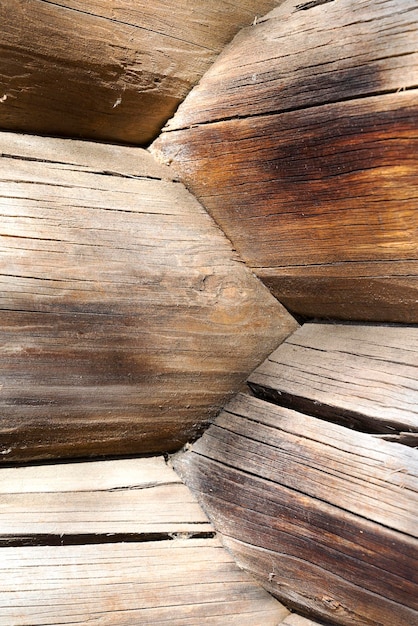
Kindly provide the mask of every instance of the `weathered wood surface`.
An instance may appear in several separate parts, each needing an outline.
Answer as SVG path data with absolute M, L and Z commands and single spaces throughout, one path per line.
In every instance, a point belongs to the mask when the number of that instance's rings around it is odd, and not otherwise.
M 324 624 L 318 624 L 320 623 L 296 614 L 291 614 L 282 621 L 280 626 L 327 626 Z
M 81 0 L 25 0 L 3 0 L 0 9 L 0 128 L 37 133 L 61 135 L 143 144 L 152 140 L 189 91 L 239 29 L 252 23 L 256 14 L 261 15 L 278 5 L 278 0 L 210 0 L 189 0 L 173 1 L 93 0 L 87 4 Z
M 149 536 L 168 539 L 170 534 L 175 535 L 187 533 L 191 535 L 210 534 L 213 529 L 188 488 L 181 482 L 172 469 L 167 466 L 163 457 L 148 459 L 126 460 L 15 468 L 3 468 L 0 472 L 0 541 L 2 545 L 33 542 L 53 542 L 54 536 L 58 542 L 76 540 L 77 535 L 92 537 L 100 535 L 118 535 L 140 540 Z
M 296 323 L 242 263 L 228 241 L 193 196 L 144 150 L 3 133 L 0 137 L 0 408 L 1 458 L 8 461 L 50 457 L 163 451 L 177 449 L 196 434 L 240 386 L 247 375 L 274 347 L 297 327 Z
M 342 0 L 317 4 L 308 10 L 300 10 L 293 1 L 284 3 L 255 26 L 241 31 L 193 90 L 153 146 L 154 153 L 177 172 L 222 227 L 246 261 L 284 305 L 300 315 L 362 320 L 418 322 L 417 161 L 418 8 L 415 0 L 385 0 L 381 2 Z
M 416 566 L 418 554 L 416 514 L 418 505 L 418 451 L 376 439 L 371 435 L 360 433 L 244 395 L 239 395 L 222 413 L 191 450 L 174 458 L 175 467 L 189 486 L 194 490 L 217 530 L 222 533 L 224 543 L 233 553 L 239 565 L 246 568 L 275 596 L 317 617 L 347 626 L 379 626 L 390 624 L 413 626 L 418 624 L 418 583 Z
M 347 423 L 370 432 L 384 432 L 395 435 L 399 432 L 418 432 L 418 327 L 362 325 L 304 324 L 249 377 L 249 384 L 256 394 L 285 406 L 327 419 Z
M 3 626 L 38 626 L 99 622 L 106 625 L 167 624 L 180 626 L 202 624 L 221 626 L 228 624 L 253 626 L 257 623 L 275 626 L 290 613 L 241 570 L 213 534 L 205 531 L 213 529 L 190 492 L 161 458 L 155 458 L 16 468 L 1 468 L 0 473 L 0 533 L 3 545 L 0 549 L 0 621 Z M 132 494 L 149 495 L 146 507 L 132 500 Z M 108 500 L 113 515 L 103 522 L 104 503 Z M 4 532 L 8 533 L 10 546 L 5 540 Z M 19 510 L 25 499 L 26 510 Z M 174 510 L 173 501 L 179 501 Z
M 0 609 L 4 626 L 44 626 L 48 624 L 85 624 L 96 621 L 107 626 L 131 626 L 135 624 L 158 626 L 234 625 L 238 626 L 277 626 L 288 611 L 251 580 L 248 574 L 239 570 L 232 558 L 216 539 L 208 540 L 185 540 L 88 546 L 5 548 L 1 550 L 0 575 Z

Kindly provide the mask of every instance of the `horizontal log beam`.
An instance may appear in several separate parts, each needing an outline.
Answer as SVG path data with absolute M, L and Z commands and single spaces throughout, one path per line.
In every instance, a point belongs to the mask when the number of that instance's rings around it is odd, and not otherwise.
M 256 14 L 261 15 L 277 5 L 277 0 L 251 0 L 227 2 L 218 0 L 207 3 L 202 0 L 160 1 L 152 2 L 125 0 L 93 0 L 88 3 L 78 0 L 28 0 L 22 3 L 18 0 L 4 0 L 0 8 L 0 128 L 43 134 L 82 137 L 127 143 L 146 144 L 156 136 L 162 126 L 227 43 L 241 27 L 252 23 Z
M 240 261 L 227 239 L 191 194 L 144 150 L 1 133 L 0 138 L 1 167 L 0 184 L 1 241 L 0 254 L 0 411 L 1 457 L 3 461 L 174 450 L 196 435 L 236 391 L 251 370 L 298 325 Z
M 253 581 L 249 575 L 238 568 L 231 556 L 214 536 L 213 529 L 193 496 L 161 457 L 113 461 L 55 464 L 46 466 L 0 469 L 1 510 L 0 515 L 0 609 L 2 623 L 26 626 L 43 626 L 47 624 L 88 624 L 91 620 L 114 625 L 170 623 L 177 626 L 214 625 L 252 626 L 260 620 L 263 626 L 277 626 L 290 612 Z M 8 548 L 4 537 L 5 530 L 9 539 Z
M 418 347 L 418 328 L 406 326 L 345 325 L 325 324 L 305 324 L 296 332 L 249 376 L 249 384 L 256 394 L 284 406 L 296 409 L 327 420 L 336 421 L 374 433 L 388 433 L 392 436 L 402 432 L 418 433 L 418 385 L 417 381 Z
M 416 561 L 418 548 L 415 514 L 418 504 L 418 455 L 416 450 L 375 439 L 372 435 L 356 432 L 249 396 L 239 395 L 224 411 L 191 450 L 176 457 L 174 463 L 181 476 L 195 492 L 224 541 L 242 567 L 246 568 L 275 596 L 298 608 L 315 616 L 345 626 L 377 626 L 383 624 L 418 624 Z
M 351 0 L 295 6 L 295 1 L 286 2 L 253 27 L 241 32 L 205 75 L 152 146 L 155 154 L 174 169 L 203 203 L 259 277 L 288 308 L 301 316 L 417 323 L 418 255 L 416 236 L 417 145 L 416 140 L 418 61 L 417 7 L 413 1 L 352 4 Z

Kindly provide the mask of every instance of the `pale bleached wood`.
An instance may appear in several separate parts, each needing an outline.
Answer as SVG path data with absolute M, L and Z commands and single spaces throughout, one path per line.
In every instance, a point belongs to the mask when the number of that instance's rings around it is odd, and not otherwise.
M 0 126 L 4 129 L 144 144 L 152 139 L 223 48 L 240 28 L 252 23 L 256 14 L 262 15 L 278 4 L 278 0 L 213 1 L 195 0 L 168 1 L 94 0 L 87 5 L 81 0 L 39 1 L 4 0 L 0 7 Z
M 14 468 L 1 468 L 0 473 L 0 537 L 3 543 L 12 543 L 22 537 L 36 536 L 35 542 L 44 536 L 74 537 L 78 535 L 110 535 L 114 534 L 147 535 L 212 532 L 212 527 L 190 491 L 180 481 L 173 470 L 167 466 L 162 457 L 129 460 L 59 464 L 47 466 Z
M 45 626 L 49 624 L 85 624 L 96 621 L 107 626 L 131 626 L 135 624 L 182 626 L 208 625 L 213 626 L 237 625 L 242 626 L 277 626 L 288 613 L 284 607 L 256 584 L 246 573 L 239 570 L 232 558 L 217 540 L 178 540 L 158 543 L 18 548 L 3 548 L 1 552 L 0 571 L 0 609 L 2 624 L 6 626 Z
M 211 532 L 212 528 L 191 493 L 184 485 L 171 484 L 151 487 L 118 489 L 111 491 L 91 491 L 55 493 L 2 494 L 0 505 L 0 537 L 3 542 L 12 542 L 22 536 L 28 537 L 32 534 L 61 536 L 90 535 L 134 534 L 139 535 Z
M 386 432 L 394 434 L 398 431 L 418 432 L 418 328 L 409 326 L 346 325 L 336 324 L 305 324 L 268 358 L 249 378 L 250 385 L 257 394 L 270 398 L 277 402 L 328 419 L 351 422 L 373 432 Z
M 243 257 L 274 294 L 291 311 L 303 316 L 417 323 L 418 255 L 416 236 L 417 170 L 416 118 L 418 73 L 418 50 L 417 7 L 414 0 L 320 2 L 308 10 L 300 10 L 292 0 L 269 14 L 260 24 L 241 32 L 219 58 L 188 97 L 153 145 L 153 152 L 176 172 L 212 214 Z
M 298 325 L 242 263 L 221 231 L 183 185 L 173 181 L 167 168 L 159 166 L 145 150 L 35 137 L 22 138 L 6 133 L 0 136 L 1 167 L 0 182 L 0 368 L 1 456 L 6 460 L 167 451 L 175 449 L 197 434 L 242 383 L 247 374 Z
M 298 615 L 293 613 L 284 619 L 280 626 L 327 626 L 323 623 L 320 623 L 311 619 Z
M 247 568 L 271 592 L 294 607 L 311 612 L 319 618 L 347 626 L 374 626 L 397 623 L 407 626 L 418 624 L 416 561 L 418 554 L 416 515 L 418 507 L 418 451 L 376 439 L 371 435 L 360 433 L 241 394 L 227 407 L 191 450 L 175 457 L 174 464 L 184 480 L 195 492 L 214 525 L 241 567 Z
M 167 464 L 162 456 L 158 457 L 147 457 L 136 459 L 122 459 L 111 461 L 97 461 L 87 462 L 14 467 L 9 468 L 3 467 L 0 472 L 0 494 L 18 494 L 58 492 L 62 493 L 69 492 L 102 491 L 117 489 L 140 489 L 171 484 L 180 483 L 178 476 Z

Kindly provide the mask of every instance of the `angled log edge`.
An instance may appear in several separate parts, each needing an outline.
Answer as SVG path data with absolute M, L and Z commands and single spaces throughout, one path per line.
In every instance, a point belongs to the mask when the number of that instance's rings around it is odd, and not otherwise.
M 0 5 L 0 129 L 145 145 L 157 136 L 162 126 L 223 48 L 240 28 L 251 23 L 255 14 L 264 14 L 278 4 L 276 0 L 212 0 L 208 3 L 204 0 L 89 0 L 87 7 L 84 0 L 3 0 Z
M 209 211 L 251 268 L 290 311 L 304 316 L 353 320 L 418 323 L 417 157 L 418 9 L 415 0 L 385 0 L 381 2 L 341 0 L 337 2 L 284 3 L 253 27 L 241 31 L 182 104 L 153 145 L 152 152 L 175 171 Z
M 245 395 L 238 395 L 190 450 L 173 456 L 174 467 L 195 494 L 228 548 L 242 567 L 250 571 L 263 586 L 285 604 L 306 614 L 344 626 L 416 626 L 418 622 L 418 582 L 416 568 L 418 549 L 416 514 L 418 506 L 418 451 L 376 439 L 371 435 L 357 432 Z
M 0 135 L 1 168 L 0 329 L 0 411 L 1 457 L 4 462 L 45 458 L 161 452 L 180 448 L 214 417 L 228 397 L 236 393 L 250 371 L 298 325 L 240 260 L 223 234 L 193 196 L 144 150 L 4 133 Z

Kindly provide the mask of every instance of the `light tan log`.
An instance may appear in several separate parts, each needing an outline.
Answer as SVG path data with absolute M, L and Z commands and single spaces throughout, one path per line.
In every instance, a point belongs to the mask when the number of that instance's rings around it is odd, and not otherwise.
M 79 463 L 58 464 L 36 467 L 2 468 L 0 472 L 0 540 L 3 545 L 18 543 L 34 543 L 58 540 L 68 542 L 71 536 L 74 541 L 77 536 L 128 536 L 140 540 L 150 536 L 162 538 L 186 533 L 191 535 L 210 534 L 213 529 L 188 488 L 181 482 L 173 470 L 167 466 L 162 456 L 157 458 Z
M 252 626 L 258 618 L 265 624 L 276 626 L 289 612 L 235 565 L 233 559 L 214 537 L 213 529 L 191 493 L 161 457 L 147 458 L 6 468 L 0 469 L 0 612 L 2 625 L 87 624 L 94 620 L 106 625 L 157 624 L 208 624 L 220 626 L 227 624 L 245 624 Z
M 228 549 L 232 551 L 239 565 L 249 570 L 272 593 L 289 604 L 322 619 L 346 626 L 418 625 L 416 560 L 418 555 L 418 533 L 416 523 L 418 500 L 418 451 L 376 439 L 371 435 L 356 432 L 249 396 L 239 395 L 223 412 L 190 451 L 175 457 L 175 467 L 197 495 Z
M 329 420 L 333 420 L 371 432 L 389 433 L 389 436 L 404 432 L 418 433 L 418 328 L 406 326 L 345 325 L 325 324 L 305 324 L 296 332 L 250 375 L 249 384 L 256 394 L 271 401 Z
M 240 32 L 188 97 L 153 146 L 153 151 L 176 171 L 213 215 L 247 262 L 281 302 L 293 312 L 306 316 L 335 317 L 343 319 L 418 322 L 417 163 L 418 147 L 416 138 L 418 66 L 418 9 L 415 0 L 379 2 L 345 0 L 296 4 L 293 0 L 272 11 L 261 23 Z
M 320 623 L 296 614 L 292 614 L 287 617 L 281 622 L 281 626 L 321 626 Z
M 250 371 L 298 325 L 241 262 L 226 238 L 195 199 L 143 150 L 4 133 L 0 138 L 0 235 L 0 414 L 1 456 L 6 461 L 49 457 L 175 450 L 198 432 L 240 386 Z
M 236 566 L 232 558 L 216 539 L 208 540 L 181 540 L 161 542 L 88 546 L 5 548 L 1 550 L 0 575 L 0 608 L 3 625 L 42 626 L 46 624 L 85 624 L 96 621 L 105 626 L 129 626 L 133 624 L 183 626 L 253 626 L 257 624 L 276 626 L 289 612 Z
M 174 1 L 94 0 L 86 3 L 81 0 L 25 0 L 3 0 L 0 9 L 0 128 L 37 133 L 90 138 L 129 143 L 145 144 L 158 134 L 161 127 L 220 52 L 239 29 L 252 23 L 256 15 L 262 15 L 278 4 L 278 0 L 251 0 L 227 2 L 223 0 L 188 0 Z

